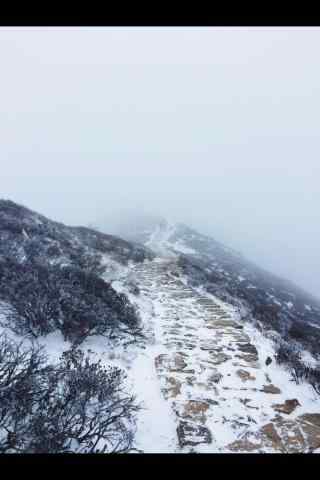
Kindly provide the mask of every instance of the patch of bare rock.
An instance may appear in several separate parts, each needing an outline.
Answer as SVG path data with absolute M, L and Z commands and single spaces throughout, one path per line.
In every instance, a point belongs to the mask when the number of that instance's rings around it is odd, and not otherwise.
M 212 435 L 208 428 L 201 425 L 194 424 L 186 421 L 180 421 L 177 428 L 177 434 L 180 447 L 182 448 L 186 446 L 195 446 L 201 444 L 208 444 L 212 443 Z
M 247 371 L 242 369 L 238 369 L 240 370 L 237 370 L 236 374 L 240 377 L 243 382 L 245 382 L 249 380 L 256 380 L 256 377 L 250 374 L 251 373 Z
M 282 404 L 274 404 L 273 407 L 274 410 L 280 413 L 283 413 L 288 415 L 292 413 L 298 406 L 302 406 L 301 405 L 297 399 L 288 399 Z

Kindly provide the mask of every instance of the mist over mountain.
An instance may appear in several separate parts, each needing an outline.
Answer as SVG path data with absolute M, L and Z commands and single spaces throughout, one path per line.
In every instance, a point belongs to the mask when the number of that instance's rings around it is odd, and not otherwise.
M 172 223 L 163 218 L 155 216 L 133 217 L 127 212 L 128 216 L 123 218 L 123 223 L 119 224 L 117 233 L 128 240 L 141 243 L 159 254 L 179 256 L 179 261 L 185 272 L 190 274 L 190 284 L 205 285 L 209 292 L 224 300 L 234 303 L 243 304 L 251 310 L 253 317 L 257 316 L 264 322 L 266 329 L 274 329 L 285 336 L 289 335 L 292 341 L 302 341 L 313 345 L 312 350 L 317 354 L 320 343 L 320 300 L 305 291 L 288 280 L 279 277 L 263 269 L 247 259 L 240 253 L 218 242 L 213 238 L 202 234 L 182 223 Z M 127 217 L 127 226 L 125 223 Z
M 1 175 L 0 208 L 0 453 L 320 453 L 320 213 L 320 105 L 319 28 L 143 27 L 88 28 L 0 28 L 0 153 Z
M 320 233 L 318 206 L 320 202 L 319 126 L 320 93 L 320 68 L 314 59 L 318 56 L 320 33 L 318 28 L 115 28 L 31 29 L 5 28 L 0 31 L 0 56 L 2 68 L 0 125 L 3 140 L 0 147 L 1 169 L 1 196 L 25 205 L 55 220 L 71 225 L 88 225 L 100 217 L 112 216 L 117 210 L 132 208 L 141 213 L 146 210 L 176 222 L 181 222 L 230 246 L 270 271 L 289 279 L 319 297 Z M 25 78 L 22 86 L 18 78 Z

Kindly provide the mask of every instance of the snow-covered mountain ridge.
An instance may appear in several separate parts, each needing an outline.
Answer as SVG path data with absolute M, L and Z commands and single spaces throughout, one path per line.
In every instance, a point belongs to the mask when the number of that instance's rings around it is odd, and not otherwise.
M 47 413 L 43 416 L 40 409 L 21 417 L 21 428 L 14 430 L 18 402 L 10 417 L 0 415 L 0 445 L 0 451 L 72 451 L 76 452 L 117 451 L 140 452 L 318 452 L 320 448 L 320 399 L 315 342 L 291 342 L 288 333 L 296 322 L 311 318 L 314 325 L 318 325 L 317 306 L 310 297 L 307 304 L 301 292 L 251 266 L 240 254 L 181 224 L 177 225 L 162 221 L 134 232 L 134 237 L 126 240 L 90 229 L 63 226 L 11 202 L 0 202 L 0 271 L 1 331 L 18 344 L 22 338 L 29 346 L 42 346 L 51 364 L 32 376 L 36 385 L 43 387 L 48 381 L 50 401 L 46 403 Z M 62 427 L 54 415 L 57 408 L 56 385 L 63 385 L 63 392 L 73 391 L 72 413 L 65 412 L 59 399 L 61 415 L 71 415 L 67 425 L 77 419 L 73 429 Z M 12 348 L 0 338 L 0 373 L 5 371 L 16 347 Z M 8 398 L 0 376 L 0 411 L 4 412 L 17 396 L 14 389 Z M 120 402 L 121 422 L 108 427 L 111 420 L 110 409 Z M 281 303 L 280 314 L 274 318 L 266 308 L 272 298 Z M 301 302 L 305 305 L 306 317 L 299 316 Z M 42 424 L 41 438 L 32 426 Z M 292 299 L 291 304 L 283 298 L 286 293 Z M 87 404 L 80 403 L 86 391 Z M 91 385 L 101 393 L 95 397 Z M 285 318 L 286 327 L 277 328 Z M 82 354 L 88 359 L 82 362 Z M 247 290 L 253 294 L 245 296 Z
M 223 300 L 236 306 L 243 312 L 245 317 L 259 323 L 261 327 L 274 332 L 316 355 L 320 354 L 320 301 L 288 281 L 280 278 L 260 268 L 232 249 L 226 247 L 212 238 L 201 234 L 183 224 L 173 224 L 162 220 L 145 228 L 139 233 L 129 233 L 124 237 L 140 242 L 149 247 L 160 255 L 175 257 L 186 275 L 188 281 L 191 286 L 202 286 L 209 292 Z

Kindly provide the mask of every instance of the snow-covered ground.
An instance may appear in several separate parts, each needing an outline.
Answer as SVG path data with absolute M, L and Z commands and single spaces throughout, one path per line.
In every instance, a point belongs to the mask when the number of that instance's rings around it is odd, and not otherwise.
M 151 376 L 157 374 L 162 393 L 171 407 L 170 424 L 167 434 L 168 444 L 172 451 L 184 451 L 213 452 L 230 451 L 239 439 L 243 438 L 247 433 L 258 434 L 263 426 L 270 424 L 277 414 L 274 405 L 284 405 L 286 401 L 294 399 L 299 404 L 288 417 L 293 422 L 304 414 L 317 414 L 320 410 L 319 398 L 308 383 L 297 385 L 292 381 L 290 373 L 284 368 L 277 365 L 274 359 L 274 348 L 271 340 L 266 338 L 251 324 L 239 325 L 239 316 L 236 309 L 199 289 L 192 291 L 186 285 L 185 279 L 169 274 L 178 270 L 173 260 L 159 260 L 135 268 L 138 281 L 142 289 L 141 299 L 147 298 L 152 302 L 155 315 L 153 319 L 155 339 L 155 346 L 147 348 L 146 358 L 153 362 L 159 363 L 157 373 L 153 367 L 146 368 Z M 177 437 L 175 442 L 172 438 L 174 429 L 183 419 L 194 424 L 200 423 L 212 433 L 212 441 L 179 448 Z M 207 408 L 204 424 L 198 417 L 186 414 L 187 408 L 196 406 Z M 241 349 L 243 345 L 257 351 L 257 360 L 246 359 Z M 180 354 L 184 355 L 188 376 L 183 368 L 171 368 Z M 180 393 L 168 397 L 168 383 L 174 379 Z M 216 350 L 215 366 L 210 365 L 207 344 L 212 344 L 212 350 Z M 207 382 L 211 373 L 218 373 L 222 377 L 215 385 Z M 262 451 L 275 451 L 267 442 L 261 447 Z M 158 451 L 159 446 L 155 443 L 148 446 L 148 451 Z M 155 402 L 148 397 L 146 404 L 150 400 L 151 411 Z M 265 363 L 269 356 L 271 363 Z M 150 439 L 155 437 L 150 433 Z
M 121 368 L 126 374 L 126 388 L 133 393 L 142 408 L 137 414 L 134 447 L 136 451 L 151 452 L 207 452 L 256 451 L 271 452 L 283 448 L 283 427 L 288 439 L 292 437 L 293 447 L 299 442 L 298 451 L 305 451 L 311 440 L 300 425 L 303 414 L 320 414 L 320 399 L 308 383 L 295 384 L 287 370 L 275 363 L 273 341 L 265 337 L 251 324 L 240 324 L 240 317 L 235 307 L 225 303 L 201 289 L 191 289 L 179 270 L 174 257 L 163 257 L 137 265 L 119 266 L 114 262 L 104 276 L 118 292 L 124 292 L 135 306 L 140 316 L 146 338 L 144 342 L 137 344 L 127 344 L 120 339 L 116 344 L 102 336 L 88 337 L 80 348 L 95 360 L 100 359 L 103 364 Z M 60 332 L 55 332 L 38 340 L 48 353 L 51 362 L 56 362 L 65 350 L 70 348 L 69 342 L 65 342 Z M 279 417 L 275 405 L 285 405 L 288 400 L 298 402 L 291 412 Z M 275 430 L 268 439 L 263 436 L 262 429 L 271 424 Z M 141 294 L 133 295 L 128 285 L 132 282 L 138 285 Z M 296 432 L 299 427 L 301 435 L 302 441 Z M 11 332 L 8 328 L 2 327 L 2 331 Z M 165 247 L 165 237 L 160 242 Z

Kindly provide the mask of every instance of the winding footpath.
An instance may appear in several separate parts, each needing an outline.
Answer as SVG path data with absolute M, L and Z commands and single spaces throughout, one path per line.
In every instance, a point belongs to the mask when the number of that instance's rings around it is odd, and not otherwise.
M 252 326 L 241 324 L 233 308 L 185 285 L 178 267 L 174 260 L 165 258 L 135 266 L 134 273 L 141 290 L 141 296 L 151 301 L 154 309 L 154 333 L 157 353 L 154 358 L 154 364 L 163 397 L 168 403 L 175 422 L 175 444 L 172 451 L 191 452 L 306 452 L 317 451 L 320 446 L 320 402 L 308 384 L 297 385 L 290 381 L 290 374 L 275 364 L 272 347 Z

